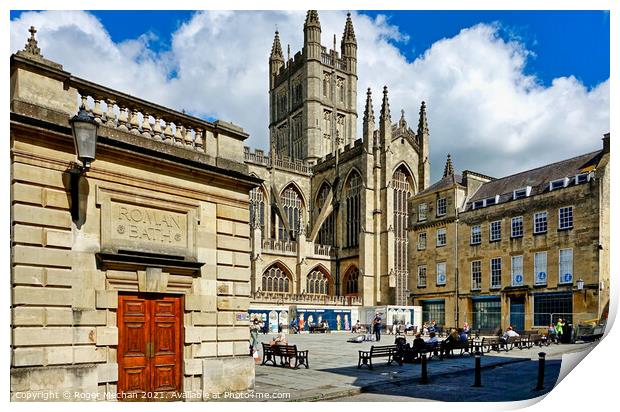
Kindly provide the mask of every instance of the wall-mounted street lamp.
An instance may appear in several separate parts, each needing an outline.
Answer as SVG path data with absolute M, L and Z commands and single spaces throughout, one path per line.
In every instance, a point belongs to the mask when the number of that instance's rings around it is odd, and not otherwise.
M 583 290 L 584 292 L 584 301 L 586 301 L 587 297 L 587 292 L 584 287 L 585 285 L 585 283 L 583 279 L 581 278 L 579 278 L 576 283 L 577 287 L 578 292 L 579 291 Z
M 71 214 L 74 221 L 79 220 L 79 180 L 82 174 L 90 168 L 91 164 L 95 159 L 97 138 L 97 131 L 98 125 L 94 118 L 86 109 L 83 104 L 79 110 L 78 114 L 72 117 L 69 121 L 72 131 L 76 153 L 80 164 L 75 164 L 70 171 L 71 179 Z

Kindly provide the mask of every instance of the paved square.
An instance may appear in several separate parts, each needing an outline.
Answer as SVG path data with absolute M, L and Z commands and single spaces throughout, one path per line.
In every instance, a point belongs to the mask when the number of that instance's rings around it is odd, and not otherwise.
M 388 367 L 384 357 L 373 361 L 374 371 L 364 367 L 357 369 L 358 350 L 368 350 L 377 342 L 348 343 L 347 339 L 357 335 L 349 333 L 333 333 L 326 334 L 312 334 L 286 335 L 290 344 L 297 345 L 298 349 L 309 351 L 309 369 L 301 368 L 297 370 L 267 365 L 256 365 L 255 392 L 268 393 L 290 393 L 290 400 L 307 401 L 336 398 L 370 391 L 385 384 L 418 382 L 420 375 L 420 364 L 406 364 L 399 366 L 395 363 Z M 543 351 L 547 353 L 549 360 L 560 360 L 562 354 L 586 349 L 586 344 L 574 345 L 552 345 L 548 347 L 519 350 L 514 348 L 511 352 L 492 353 L 487 354 L 481 358 L 482 367 L 486 369 L 514 363 L 525 363 L 533 359 L 538 359 L 538 352 Z M 443 375 L 472 373 L 474 366 L 474 359 L 469 356 L 457 357 L 441 360 L 434 359 L 428 362 L 428 371 L 431 378 Z M 536 383 L 536 368 L 528 367 L 527 375 L 522 379 L 530 379 L 532 388 Z M 379 344 L 394 344 L 394 335 L 383 335 Z M 259 342 L 269 342 L 274 335 L 259 335 Z M 469 377 L 470 382 L 460 382 L 469 385 L 473 384 L 473 377 Z M 407 342 L 412 343 L 413 336 L 407 336 Z

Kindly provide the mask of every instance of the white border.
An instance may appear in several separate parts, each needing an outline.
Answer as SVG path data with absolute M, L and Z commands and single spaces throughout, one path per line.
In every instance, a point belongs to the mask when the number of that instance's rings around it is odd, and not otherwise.
M 342 0 L 338 2 L 323 0 L 316 0 L 310 5 L 305 2 L 294 2 L 279 0 L 265 0 L 260 2 L 245 0 L 213 0 L 207 1 L 177 0 L 173 3 L 136 0 L 130 2 L 115 0 L 100 1 L 84 0 L 79 3 L 81 9 L 163 9 L 172 5 L 177 9 L 296 9 L 301 10 L 310 7 L 318 9 L 356 9 L 360 10 L 401 9 L 435 10 L 439 8 L 457 10 L 538 10 L 561 9 L 584 10 L 610 10 L 611 64 L 610 74 L 618 74 L 618 57 L 620 33 L 618 29 L 620 6 L 616 0 L 505 0 L 499 2 L 495 0 L 438 0 L 398 1 Z M 511 410 L 535 404 L 531 409 L 536 411 L 559 410 L 591 410 L 608 408 L 616 391 L 618 360 L 615 341 L 620 339 L 618 328 L 611 329 L 617 310 L 617 290 L 620 285 L 619 276 L 612 276 L 611 283 L 612 291 L 608 335 L 588 356 L 588 361 L 580 363 L 542 402 L 526 401 L 509 403 L 453 404 L 434 403 L 430 405 L 404 405 L 404 407 L 426 407 L 441 411 L 456 408 L 483 410 Z M 1 4 L 6 17 L 9 9 L 76 9 L 76 3 L 65 0 L 59 1 L 7 0 Z M 206 408 L 220 410 L 238 410 L 241 405 L 234 403 L 220 404 L 187 403 L 181 407 L 202 411 Z M 618 274 L 618 259 L 613 252 L 617 249 L 614 233 L 618 233 L 619 224 L 612 214 L 611 229 L 611 272 Z M 122 405 L 107 403 L 86 406 L 95 410 L 142 408 L 146 405 Z M 254 410 L 290 410 L 293 405 L 277 403 L 252 404 Z M 617 113 L 618 82 L 615 78 L 611 83 L 611 113 Z M 4 240 L 9 238 L 8 216 L 9 206 L 6 200 L 0 206 L 4 215 Z M 4 55 L 7 60 L 10 53 L 8 37 L 8 24 L 0 25 L 4 39 Z M 3 182 L 7 186 L 9 179 L 8 151 L 5 145 L 5 160 L 2 164 Z M 563 367 L 570 368 L 569 364 L 579 362 L 585 355 L 565 356 Z M 356 409 L 373 410 L 396 405 L 364 405 L 354 404 Z M 78 403 L 58 405 L 67 410 L 82 410 L 86 405 Z M 322 406 L 313 404 L 295 404 L 294 409 L 305 410 L 314 409 Z M 2 112 L 4 126 L 8 125 L 8 98 L 1 103 L 6 107 Z M 10 404 L 16 410 L 28 410 L 41 405 Z M 2 376 L 5 386 L 4 397 L 8 402 L 8 368 Z M 172 405 L 148 404 L 149 409 L 166 410 Z M 9 329 L 4 327 L 4 348 L 8 348 L 10 337 Z M 6 369 L 9 362 L 9 350 L 3 350 L 2 355 Z M 8 262 L 9 249 L 6 244 L 2 251 L 4 263 Z M 611 129 L 617 130 L 618 117 L 611 116 Z M 611 208 L 617 205 L 617 191 L 611 195 Z M 10 290 L 5 283 L 3 299 L 10 299 Z M 612 168 L 612 188 L 618 174 L 617 168 Z M 5 80 L 9 78 L 9 64 L 3 66 Z M 8 130 L 5 126 L 4 143 L 8 145 Z M 5 281 L 8 282 L 8 265 L 5 265 Z M 4 81 L 4 87 L 8 92 L 8 82 Z M 354 405 L 342 404 L 346 408 Z

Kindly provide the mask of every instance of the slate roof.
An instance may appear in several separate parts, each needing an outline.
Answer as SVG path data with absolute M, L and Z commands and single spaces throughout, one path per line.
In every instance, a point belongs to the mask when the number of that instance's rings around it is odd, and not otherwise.
M 458 174 L 452 174 L 442 178 L 442 179 L 433 184 L 424 190 L 418 193 L 416 196 L 427 194 L 432 192 L 441 190 L 446 189 L 451 187 L 455 184 L 463 186 L 462 176 Z
M 566 177 L 570 178 L 580 173 L 591 171 L 596 165 L 600 159 L 602 152 L 596 151 L 526 171 L 491 181 L 483 184 L 475 194 L 470 199 L 467 209 L 471 209 L 471 203 L 483 199 L 500 195 L 499 203 L 511 200 L 513 191 L 527 186 L 531 186 L 530 197 L 539 194 L 549 191 L 549 182 Z

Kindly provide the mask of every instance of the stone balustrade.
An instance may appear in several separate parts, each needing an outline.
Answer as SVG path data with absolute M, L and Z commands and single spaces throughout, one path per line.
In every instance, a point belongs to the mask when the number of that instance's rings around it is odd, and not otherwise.
M 213 127 L 212 124 L 201 119 L 178 112 L 108 88 L 72 77 L 72 86 L 77 89 L 81 105 L 85 107 L 100 125 L 136 135 L 155 141 L 199 152 L 205 152 L 205 131 Z
M 346 71 L 347 67 L 346 63 L 343 59 L 339 59 L 336 54 L 331 54 L 327 52 L 322 52 L 321 55 L 321 61 L 323 64 L 337 68 L 339 70 Z
M 289 304 L 317 304 L 337 306 L 362 306 L 362 298 L 357 296 L 332 296 L 324 295 L 302 294 L 290 294 L 270 292 L 264 292 L 258 291 L 253 294 L 252 301 L 256 303 Z
M 288 241 L 273 239 L 263 239 L 262 244 L 262 250 L 265 252 L 275 252 L 288 253 L 297 254 L 297 242 L 293 241 Z
M 311 166 L 306 162 L 302 160 L 296 159 L 291 159 L 287 157 L 276 157 L 274 164 L 275 167 L 296 172 L 304 174 L 310 175 L 312 171 Z
M 318 256 L 333 257 L 335 257 L 335 247 L 328 245 L 314 244 L 314 254 Z
M 326 65 L 333 66 L 333 60 L 334 62 L 333 56 L 332 56 L 329 54 L 324 52 L 322 53 L 321 54 L 321 59 L 322 63 Z
M 265 154 L 263 150 L 257 148 L 253 153 L 249 146 L 244 146 L 244 160 L 247 162 L 267 166 L 271 166 L 271 161 L 269 156 Z

